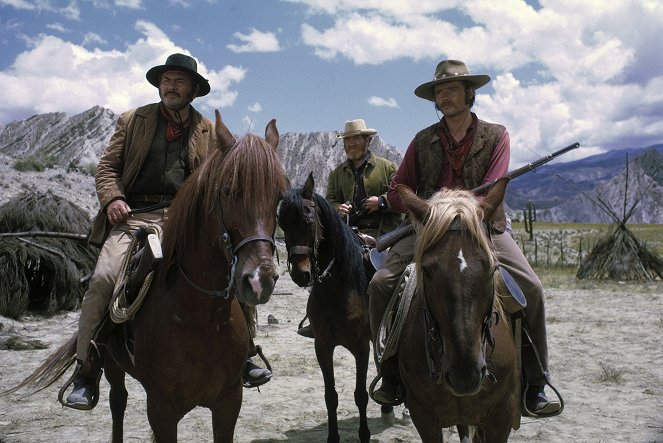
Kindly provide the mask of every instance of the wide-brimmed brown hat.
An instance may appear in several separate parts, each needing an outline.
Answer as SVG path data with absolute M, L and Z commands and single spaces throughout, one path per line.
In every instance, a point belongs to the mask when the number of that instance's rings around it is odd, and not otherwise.
M 456 60 L 444 60 L 438 64 L 435 71 L 434 80 L 422 84 L 416 88 L 414 92 L 418 97 L 435 102 L 434 86 L 440 83 L 455 81 L 465 81 L 470 83 L 476 90 L 491 81 L 490 76 L 484 74 L 472 75 L 464 62 Z
M 191 74 L 199 87 L 196 97 L 201 97 L 207 95 L 211 90 L 208 80 L 201 76 L 197 71 L 197 61 L 192 57 L 184 54 L 176 53 L 169 56 L 168 57 L 164 65 L 159 65 L 152 68 L 146 73 L 147 80 L 154 86 L 158 88 L 159 86 L 159 79 L 162 73 L 172 70 L 179 70 Z
M 354 120 L 346 121 L 343 133 L 337 136 L 342 139 L 358 135 L 373 135 L 377 133 L 377 130 L 367 128 L 364 119 L 358 119 Z

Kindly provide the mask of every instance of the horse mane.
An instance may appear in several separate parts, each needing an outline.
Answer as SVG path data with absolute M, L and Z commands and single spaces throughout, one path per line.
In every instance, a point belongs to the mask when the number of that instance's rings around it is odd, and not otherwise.
M 324 231 L 324 241 L 320 248 L 328 248 L 332 253 L 335 260 L 333 275 L 335 275 L 343 293 L 347 293 L 354 290 L 362 297 L 366 297 L 368 283 L 366 278 L 359 240 L 349 226 L 343 222 L 334 209 L 324 197 L 316 193 L 313 198 L 320 211 L 321 221 Z M 303 199 L 302 195 L 303 187 L 293 188 L 287 192 L 281 203 L 280 217 L 286 214 L 296 217 L 292 220 L 281 220 L 286 224 L 304 223 Z
M 428 215 L 425 224 L 417 226 L 418 237 L 415 249 L 415 260 L 417 264 L 417 272 L 418 286 L 421 287 L 423 275 L 420 266 L 423 255 L 428 248 L 443 237 L 456 217 L 459 217 L 464 228 L 488 257 L 490 269 L 494 269 L 497 260 L 490 239 L 485 233 L 483 223 L 483 212 L 477 200 L 472 192 L 464 190 L 455 190 L 443 188 L 432 196 L 428 201 L 429 205 Z M 500 272 L 495 272 L 493 277 L 498 278 Z
M 168 211 L 168 218 L 164 227 L 163 251 L 164 257 L 163 261 L 166 266 L 172 265 L 182 252 L 181 245 L 192 242 L 195 237 L 200 235 L 204 218 L 215 211 L 219 211 L 218 201 L 225 199 L 233 199 L 238 212 L 252 207 L 252 212 L 256 212 L 258 218 L 273 217 L 271 205 L 274 193 L 283 195 L 289 187 L 284 169 L 276 150 L 262 138 L 253 134 L 247 134 L 236 142 L 234 146 L 227 152 L 216 149 L 204 160 L 200 167 L 193 171 L 179 190 Z

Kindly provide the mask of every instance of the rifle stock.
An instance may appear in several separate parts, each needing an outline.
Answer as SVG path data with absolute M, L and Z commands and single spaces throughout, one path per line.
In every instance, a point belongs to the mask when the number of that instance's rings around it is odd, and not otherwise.
M 580 144 L 576 142 L 515 170 L 507 172 L 506 176 L 511 180 L 531 171 L 572 150 L 578 148 Z M 414 232 L 414 225 L 410 224 L 404 224 L 392 231 L 379 237 L 376 242 L 376 249 L 381 252 L 398 241 Z M 476 195 L 481 194 L 488 191 L 497 181 L 497 179 L 481 185 L 471 190 Z

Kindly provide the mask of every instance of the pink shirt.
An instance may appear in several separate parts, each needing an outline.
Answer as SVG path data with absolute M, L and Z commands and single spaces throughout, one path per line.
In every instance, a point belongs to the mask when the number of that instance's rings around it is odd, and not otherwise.
M 407 212 L 407 209 L 402 202 L 398 193 L 395 188 L 395 184 L 403 184 L 409 186 L 412 190 L 416 190 L 419 179 L 420 172 L 417 163 L 417 149 L 413 139 L 407 149 L 404 157 L 397 171 L 390 184 L 387 194 L 387 198 L 389 203 L 392 208 L 401 212 Z M 482 184 L 491 182 L 508 174 L 508 169 L 510 158 L 510 141 L 508 131 L 505 130 L 502 136 L 492 154 L 488 171 L 483 179 Z M 451 166 L 446 157 L 436 184 L 436 191 L 444 187 L 451 188 L 459 188 L 455 183 Z

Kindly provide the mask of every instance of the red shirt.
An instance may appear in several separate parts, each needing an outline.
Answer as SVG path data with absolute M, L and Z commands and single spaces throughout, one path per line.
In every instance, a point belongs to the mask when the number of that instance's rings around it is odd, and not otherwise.
M 407 212 L 407 209 L 401 201 L 400 197 L 395 188 L 395 184 L 403 184 L 415 191 L 419 182 L 419 169 L 417 163 L 417 152 L 416 145 L 413 139 L 407 149 L 404 157 L 399 166 L 397 171 L 390 184 L 387 194 L 387 198 L 390 205 L 393 209 L 402 212 Z M 491 182 L 508 174 L 508 169 L 510 158 L 510 141 L 508 131 L 505 130 L 502 137 L 493 151 L 490 161 L 490 165 L 486 174 L 483 179 L 482 184 Z M 451 188 L 459 188 L 455 182 L 453 172 L 450 164 L 446 156 L 444 162 L 436 183 L 436 191 L 444 187 Z

